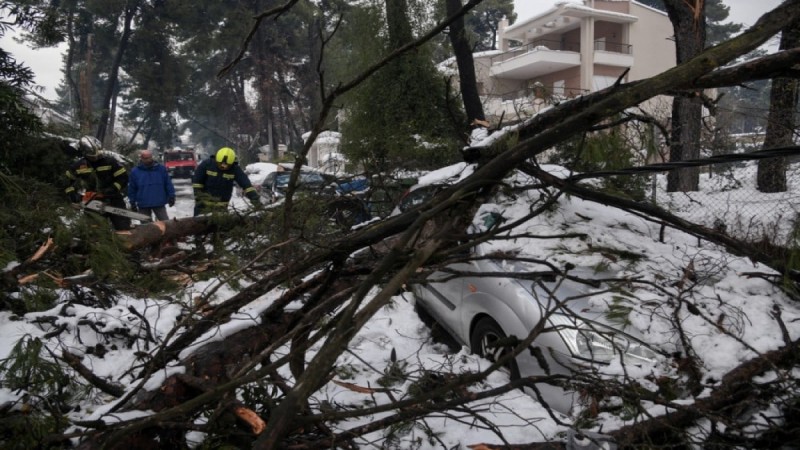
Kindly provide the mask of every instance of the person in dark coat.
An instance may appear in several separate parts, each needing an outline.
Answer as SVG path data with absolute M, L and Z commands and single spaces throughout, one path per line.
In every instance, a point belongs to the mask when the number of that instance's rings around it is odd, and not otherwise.
M 128 182 L 128 172 L 116 158 L 101 153 L 102 145 L 98 139 L 92 136 L 84 136 L 79 141 L 78 148 L 83 157 L 71 163 L 66 172 L 68 187 L 64 190 L 70 201 L 79 204 L 82 200 L 81 192 L 85 190 L 86 194 L 94 200 L 99 200 L 110 206 L 125 209 L 127 206 L 124 200 Z M 112 214 L 108 214 L 114 229 L 118 231 L 131 229 L 131 218 Z
M 128 186 L 128 197 L 131 204 L 131 209 L 161 221 L 169 220 L 166 208 L 167 203 L 171 208 L 175 203 L 175 189 L 171 178 L 165 166 L 155 161 L 152 151 L 146 149 L 141 151 L 139 157 L 140 163 L 132 169 Z
M 232 196 L 234 183 L 238 185 L 243 191 L 244 195 L 254 204 L 260 204 L 259 195 L 247 176 L 237 162 L 234 150 L 228 147 L 224 147 L 217 150 L 216 154 L 202 161 L 196 169 L 192 179 L 192 183 L 195 199 L 194 216 L 214 211 L 225 211 Z

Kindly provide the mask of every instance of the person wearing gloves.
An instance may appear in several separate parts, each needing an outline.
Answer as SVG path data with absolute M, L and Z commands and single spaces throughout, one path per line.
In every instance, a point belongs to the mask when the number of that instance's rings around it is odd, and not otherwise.
M 78 149 L 83 156 L 69 165 L 66 174 L 68 185 L 65 192 L 72 203 L 80 203 L 82 199 L 81 193 L 84 189 L 94 200 L 98 200 L 110 206 L 125 209 L 126 205 L 124 199 L 128 182 L 128 174 L 125 168 L 113 157 L 102 153 L 102 145 L 98 139 L 92 136 L 84 136 L 79 140 Z M 119 231 L 131 229 L 131 220 L 125 216 L 113 215 L 108 215 L 115 230 Z
M 140 152 L 138 165 L 132 169 L 128 186 L 128 196 L 132 210 L 151 217 L 155 216 L 155 220 L 164 221 L 169 220 L 166 208 L 167 204 L 172 207 L 175 203 L 175 188 L 165 166 L 155 161 L 152 151 L 144 149 Z
M 194 216 L 218 210 L 225 211 L 232 196 L 234 183 L 242 189 L 245 196 L 254 204 L 260 204 L 260 197 L 247 176 L 237 162 L 234 150 L 228 147 L 223 147 L 210 157 L 202 161 L 195 171 L 192 181 L 195 200 Z

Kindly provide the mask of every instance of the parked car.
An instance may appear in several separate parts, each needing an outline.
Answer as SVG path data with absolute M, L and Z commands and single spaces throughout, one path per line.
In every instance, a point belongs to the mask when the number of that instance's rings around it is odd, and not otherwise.
M 355 225 L 369 220 L 371 216 L 368 203 L 364 201 L 360 193 L 369 188 L 366 179 L 354 179 L 344 180 L 328 174 L 309 168 L 302 168 L 298 175 L 296 191 L 302 194 L 310 195 L 324 202 L 325 214 L 343 228 L 349 228 Z M 258 188 L 266 203 L 275 203 L 280 201 L 284 198 L 289 187 L 292 165 L 278 165 L 279 170 L 268 173 Z
M 336 182 L 336 178 L 332 176 L 318 171 L 302 169 L 299 174 L 297 189 L 302 191 L 330 195 L 335 194 Z M 277 166 L 283 169 L 281 170 L 269 173 L 265 178 L 261 186 L 260 192 L 268 203 L 273 203 L 278 201 L 285 197 L 289 185 L 291 174 L 291 167 Z
M 496 361 L 512 349 L 515 341 L 526 339 L 537 326 L 543 326 L 531 345 L 508 363 L 505 368 L 512 378 L 546 375 L 563 375 L 567 380 L 574 372 L 595 372 L 611 365 L 638 365 L 653 364 L 656 354 L 638 340 L 636 332 L 610 320 L 603 311 L 593 306 L 591 299 L 593 293 L 601 290 L 593 280 L 602 278 L 608 274 L 596 273 L 595 267 L 566 267 L 561 269 L 543 262 L 535 239 L 519 238 L 520 248 L 500 252 L 494 244 L 510 235 L 521 236 L 525 223 L 517 223 L 513 229 L 500 234 L 497 240 L 480 240 L 454 262 L 434 271 L 423 280 L 410 286 L 418 307 L 430 316 L 461 344 L 491 361 Z M 502 203 L 522 193 L 511 196 L 496 194 L 480 207 L 467 233 L 472 235 L 485 233 L 505 223 L 511 223 L 518 219 L 514 213 L 525 214 L 523 208 L 515 209 Z M 396 213 L 407 211 L 422 204 L 445 187 L 471 173 L 464 164 L 439 172 L 447 178 L 429 178 L 426 183 L 414 186 L 399 204 Z M 541 382 L 537 387 L 548 404 L 558 411 L 568 413 L 574 404 L 577 393 Z M 537 192 L 528 198 L 539 198 Z
M 174 149 L 164 151 L 163 154 L 164 165 L 172 178 L 191 178 L 198 165 L 196 153 L 192 150 Z
M 464 163 L 458 163 L 443 168 L 432 171 L 418 178 L 417 183 L 413 184 L 407 189 L 403 193 L 394 209 L 390 215 L 395 215 L 422 204 L 430 199 L 439 192 L 450 185 L 471 174 L 475 165 Z

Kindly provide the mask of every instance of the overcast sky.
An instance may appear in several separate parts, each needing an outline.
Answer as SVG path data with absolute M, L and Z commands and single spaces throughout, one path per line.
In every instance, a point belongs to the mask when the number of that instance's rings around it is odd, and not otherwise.
M 723 0 L 723 4 L 730 6 L 730 14 L 729 21 L 740 23 L 750 26 L 764 13 L 780 4 L 782 0 Z M 557 3 L 564 0 L 514 0 L 515 8 L 519 19 L 527 18 L 545 11 L 553 6 Z M 577 0 L 571 0 L 570 1 L 577 2 Z
M 0 41 L 0 47 L 9 52 L 20 62 L 24 63 L 33 70 L 36 76 L 35 80 L 38 85 L 45 86 L 45 91 L 41 94 L 47 98 L 55 98 L 55 88 L 59 83 L 62 77 L 60 69 L 62 64 L 61 49 L 45 49 L 34 51 L 13 41 L 10 36 L 6 35 Z M 724 3 L 730 7 L 730 21 L 751 25 L 764 13 L 780 4 L 782 0 L 724 0 Z M 555 5 L 559 0 L 514 0 L 516 13 L 520 19 L 528 18 L 545 11 Z

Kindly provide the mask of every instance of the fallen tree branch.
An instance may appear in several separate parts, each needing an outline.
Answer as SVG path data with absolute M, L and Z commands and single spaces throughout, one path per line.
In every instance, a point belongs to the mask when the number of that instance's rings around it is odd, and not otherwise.
M 106 381 L 97 376 L 90 370 L 80 362 L 80 357 L 66 350 L 62 351 L 62 360 L 66 362 L 69 366 L 79 374 L 91 384 L 99 389 L 103 392 L 118 398 L 124 394 L 124 388 L 120 386 Z

